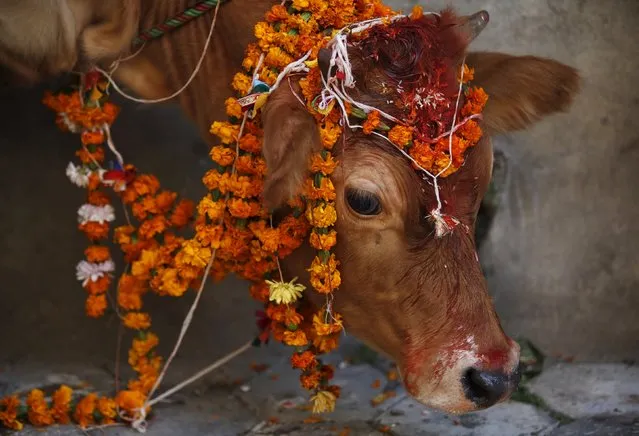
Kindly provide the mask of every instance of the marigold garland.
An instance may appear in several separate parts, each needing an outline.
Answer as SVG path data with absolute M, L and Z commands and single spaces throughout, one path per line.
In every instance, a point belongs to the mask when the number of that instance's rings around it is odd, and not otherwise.
M 89 317 L 101 317 L 108 308 L 107 293 L 114 281 L 114 265 L 106 242 L 111 238 L 123 252 L 128 267 L 116 282 L 115 308 L 124 326 L 137 332 L 128 354 L 128 362 L 138 375 L 111 398 L 89 394 L 74 401 L 72 389 L 63 385 L 48 399 L 37 388 L 27 395 L 25 408 L 17 395 L 0 399 L 0 424 L 19 431 L 27 420 L 34 425 L 65 424 L 73 420 L 81 426 L 136 419 L 160 373 L 164 360 L 154 352 L 160 339 L 151 332 L 151 316 L 143 310 L 143 296 L 150 291 L 163 296 L 179 297 L 198 285 L 208 264 L 212 264 L 210 275 L 218 281 L 231 272 L 251 281 L 250 296 L 265 304 L 265 311 L 258 314 L 259 342 L 267 342 L 270 336 L 295 348 L 290 364 L 301 371 L 300 384 L 311 393 L 313 413 L 332 412 L 341 389 L 330 384 L 334 370 L 318 357 L 335 349 L 344 324 L 341 316 L 333 310 L 330 297 L 341 285 L 340 263 L 332 251 L 337 244 L 335 190 L 331 177 L 338 163 L 332 152 L 343 133 L 341 108 L 333 103 L 323 111 L 313 104 L 323 87 L 316 55 L 337 30 L 349 23 L 396 15 L 378 0 L 359 1 L 345 0 L 335 6 L 324 0 L 292 0 L 288 6 L 275 5 L 255 27 L 256 42 L 247 48 L 243 71 L 236 74 L 231 85 L 239 94 L 224 101 L 229 120 L 213 122 L 210 130 L 221 142 L 209 151 L 213 166 L 201 179 L 209 191 L 197 205 L 163 189 L 155 175 L 138 174 L 135 168 L 118 160 L 106 170 L 109 153 L 104 149 L 119 108 L 107 101 L 108 84 L 95 73 L 86 74 L 80 89 L 71 93 L 47 94 L 43 102 L 57 113 L 56 123 L 62 130 L 80 133 L 81 147 L 76 154 L 79 164 L 70 163 L 66 172 L 72 183 L 87 189 L 87 201 L 78 211 L 78 226 L 90 242 L 77 269 L 77 276 L 87 293 L 86 312 Z M 299 83 L 307 107 L 317 120 L 322 147 L 309 161 L 309 176 L 300 195 L 289 202 L 291 213 L 275 225 L 260 199 L 267 167 L 261 154 L 262 138 L 259 109 L 281 70 L 309 51 L 308 71 Z M 430 138 L 418 135 L 415 126 L 389 123 L 377 110 L 366 113 L 345 103 L 348 116 L 360 120 L 363 133 L 381 135 L 412 158 L 416 165 L 434 174 L 448 167 L 441 177 L 452 174 L 464 163 L 464 151 L 478 142 L 483 134 L 476 119 L 488 99 L 483 89 L 468 87 L 474 71 L 463 65 L 464 102 L 459 115 L 465 118 L 454 134 Z M 317 252 L 308 269 L 313 290 L 327 297 L 325 306 L 314 310 L 301 298 L 305 288 L 295 280 L 284 282 L 278 262 L 298 248 L 306 240 Z M 116 194 L 135 220 L 111 229 L 116 214 L 110 197 Z M 193 222 L 194 236 L 187 240 L 174 233 Z M 254 94 L 254 107 L 243 107 L 240 103 L 249 92 Z M 416 7 L 409 19 L 420 19 L 423 11 Z

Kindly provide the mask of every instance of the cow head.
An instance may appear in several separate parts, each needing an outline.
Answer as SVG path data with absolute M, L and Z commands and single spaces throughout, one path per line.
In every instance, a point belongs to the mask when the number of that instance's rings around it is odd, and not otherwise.
M 464 165 L 453 175 L 439 180 L 442 212 L 457 219 L 461 223 L 445 236 L 437 235 L 431 213 L 437 203 L 432 181 L 415 170 L 407 159 L 385 140 L 347 128 L 334 153 L 340 163 L 332 178 L 337 192 L 338 242 L 335 252 L 341 262 L 342 284 L 334 300 L 336 310 L 344 316 L 347 330 L 397 362 L 407 390 L 423 404 L 456 413 L 482 409 L 508 398 L 518 384 L 519 346 L 503 332 L 489 295 L 476 251 L 474 237 L 475 219 L 491 178 L 493 152 L 489 135 L 524 128 L 546 115 L 566 109 L 578 87 L 578 73 L 571 68 L 551 60 L 491 53 L 465 53 L 466 46 L 487 20 L 485 12 L 461 19 L 448 12 L 438 17 L 425 17 L 421 23 L 432 31 L 432 19 L 436 21 L 436 36 L 450 59 L 450 76 L 454 78 L 463 59 L 475 70 L 474 85 L 483 87 L 490 97 L 482 119 L 484 138 L 467 152 Z M 263 111 L 264 140 L 263 151 L 269 169 L 263 197 L 274 207 L 280 207 L 301 189 L 310 154 L 320 147 L 317 123 L 296 96 L 296 79 L 291 77 L 291 86 L 280 86 L 270 97 Z M 418 24 L 389 40 L 377 40 L 350 46 L 349 54 L 356 80 L 356 99 L 396 115 L 402 111 L 390 102 L 397 98 L 398 79 L 426 76 L 431 48 L 419 43 L 422 30 Z M 309 280 L 306 270 L 314 253 L 306 246 L 284 263 L 287 274 Z M 375 58 L 370 56 L 371 44 L 375 45 Z M 308 292 L 308 298 L 319 298 Z

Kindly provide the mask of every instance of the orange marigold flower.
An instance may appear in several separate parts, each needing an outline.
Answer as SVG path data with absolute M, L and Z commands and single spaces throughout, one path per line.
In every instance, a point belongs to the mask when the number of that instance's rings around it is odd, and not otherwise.
M 266 283 L 260 282 L 250 286 L 249 291 L 252 298 L 258 301 L 265 303 L 269 300 L 269 287 Z
M 89 262 L 93 262 L 100 263 L 110 259 L 109 247 L 105 246 L 93 245 L 87 248 L 84 253 L 86 257 Z
M 198 225 L 196 228 L 196 237 L 197 239 L 203 247 L 219 248 L 221 239 L 223 232 L 223 227 L 220 225 Z
M 325 263 L 322 262 L 320 258 L 316 256 L 312 263 L 310 268 L 311 284 L 319 293 L 329 293 L 338 288 L 341 283 L 341 279 L 339 271 L 337 269 L 339 262 L 335 259 L 335 255 L 331 253 L 329 260 Z
M 232 124 L 228 122 L 222 122 L 216 121 L 211 125 L 210 132 L 219 137 L 223 144 L 233 144 L 236 142 L 239 135 L 239 126 Z
M 318 389 L 321 378 L 321 372 L 314 370 L 309 373 L 305 373 L 300 376 L 300 380 L 302 387 L 308 390 L 313 390 Z
M 90 295 L 97 295 L 105 293 L 108 289 L 111 283 L 111 277 L 107 275 L 103 275 L 96 280 L 89 280 L 85 286 L 85 288 Z
M 208 189 L 212 191 L 217 189 L 223 194 L 228 192 L 230 181 L 230 174 L 226 172 L 225 173 L 221 173 L 214 169 L 208 171 L 205 175 L 202 180 L 204 184 Z
M 28 408 L 28 418 L 32 425 L 37 426 L 44 426 L 53 424 L 54 421 L 45 399 L 43 391 L 34 388 L 29 394 L 26 401 Z
M 262 141 L 257 137 L 253 134 L 249 133 L 243 135 L 239 142 L 239 148 L 244 151 L 250 153 L 254 153 L 256 154 L 261 153 Z
M 94 150 L 90 151 L 86 148 L 83 148 L 77 151 L 76 154 L 83 164 L 94 164 L 95 162 L 102 163 L 105 157 L 104 148 L 99 146 L 92 146 Z
M 0 399 L 0 421 L 3 425 L 9 429 L 16 430 L 20 431 L 23 427 L 23 424 L 18 421 L 18 413 L 20 406 L 20 401 L 17 396 L 13 395 Z
M 153 195 L 159 190 L 160 186 L 159 180 L 155 176 L 147 174 L 140 174 L 135 178 L 131 184 L 132 189 L 139 195 L 137 196 Z
M 428 171 L 432 171 L 432 167 L 435 157 L 434 152 L 429 144 L 423 143 L 417 140 L 411 148 L 409 153 L 422 168 Z
M 159 249 L 146 249 L 141 251 L 140 258 L 132 263 L 131 274 L 138 280 L 146 280 L 150 279 L 150 271 L 160 265 L 161 261 L 161 254 Z
M 321 154 L 317 153 L 312 156 L 311 161 L 310 168 L 311 172 L 315 173 L 320 172 L 326 176 L 332 174 L 337 165 L 337 163 L 331 154 L 327 154 L 326 160 L 323 159 Z
M 322 84 L 321 77 L 321 73 L 319 67 L 315 67 L 317 68 L 312 68 L 306 76 L 300 80 L 299 84 L 301 88 L 304 97 L 306 101 L 311 101 L 320 93 Z
M 308 344 L 308 340 L 306 334 L 300 329 L 293 332 L 291 331 L 286 331 L 284 334 L 283 342 L 288 345 L 293 346 L 303 346 Z
M 474 69 L 470 67 L 466 64 L 464 64 L 463 67 L 463 81 L 461 77 L 458 77 L 458 80 L 462 80 L 463 83 L 467 83 L 473 80 L 474 78 Z
M 81 428 L 85 428 L 90 425 L 94 423 L 94 413 L 97 399 L 97 395 L 93 393 L 90 393 L 80 400 L 75 407 L 74 418 L 76 422 Z
M 327 119 L 324 123 L 319 126 L 320 133 L 320 137 L 322 142 L 323 147 L 328 150 L 331 150 L 341 135 L 342 133 L 342 127 L 335 123 Z
M 110 204 L 110 200 L 107 194 L 101 191 L 97 190 L 90 190 L 87 202 L 90 204 L 97 206 L 102 206 Z
M 229 185 L 229 188 L 235 197 L 241 198 L 245 198 L 258 197 L 263 190 L 263 186 L 262 182 L 258 180 L 254 180 L 247 176 L 243 176 L 235 174 L 231 178 Z
M 225 106 L 227 115 L 231 117 L 240 118 L 242 117 L 242 109 L 238 102 L 237 103 L 237 99 L 230 97 L 225 100 Z
M 313 200 L 318 200 L 331 201 L 335 200 L 336 196 L 335 188 L 330 178 L 326 177 L 322 177 L 319 188 L 315 187 L 314 179 L 307 179 L 305 185 L 305 193 L 307 197 Z
M 116 243 L 121 244 L 127 244 L 132 242 L 131 236 L 135 231 L 135 227 L 128 225 L 120 226 L 114 229 L 114 239 Z
M 313 207 L 309 205 L 306 212 L 306 216 L 310 225 L 314 227 L 318 227 L 322 228 L 329 227 L 334 225 L 337 219 L 337 215 L 335 207 L 333 203 L 329 203 L 325 204 L 321 204 Z
M 324 336 L 333 334 L 338 333 L 343 329 L 343 324 L 341 316 L 338 314 L 333 314 L 332 317 L 327 319 L 326 311 L 322 310 L 313 316 L 313 326 L 317 335 Z
M 236 155 L 234 150 L 228 147 L 222 145 L 218 145 L 211 148 L 210 155 L 211 159 L 215 162 L 222 166 L 228 166 L 233 164 Z
M 317 360 L 316 359 L 315 354 L 308 350 L 301 353 L 294 353 L 291 357 L 291 363 L 292 367 L 297 369 L 306 370 L 310 368 L 314 368 L 317 364 Z
M 332 351 L 337 348 L 338 344 L 338 334 L 334 335 L 326 336 L 317 336 L 313 338 L 313 346 L 321 353 L 328 353 Z
M 89 221 L 79 225 L 79 230 L 83 232 L 91 241 L 96 241 L 102 239 L 108 238 L 109 226 L 108 222 L 101 223 L 93 221 Z
M 171 223 L 174 227 L 179 228 L 186 226 L 194 215 L 195 205 L 193 201 L 185 199 L 183 199 L 176 205 L 175 209 L 170 218 Z
M 388 137 L 391 142 L 399 147 L 403 148 L 409 145 L 412 142 L 413 128 L 400 125 L 395 125 L 388 133 Z
M 312 247 L 318 250 L 323 250 L 327 251 L 336 245 L 337 241 L 337 233 L 335 230 L 331 230 L 325 234 L 321 234 L 316 232 L 312 232 L 310 236 L 310 243 Z
M 488 100 L 488 96 L 483 88 L 477 87 L 472 87 L 467 90 L 465 94 L 466 98 L 466 102 L 462 109 L 462 116 L 469 116 L 474 114 L 481 113 L 485 105 Z
M 101 424 L 104 425 L 111 424 L 115 422 L 115 418 L 117 417 L 116 404 L 114 400 L 106 397 L 102 397 L 98 400 L 97 407 L 98 411 L 102 417 Z
M 458 133 L 460 135 L 465 139 L 471 143 L 476 144 L 482 137 L 483 133 L 481 128 L 478 123 L 474 120 L 469 120 L 463 125 L 459 128 Z
M 260 210 L 259 204 L 255 202 L 247 202 L 242 199 L 234 198 L 229 200 L 228 205 L 228 209 L 230 214 L 236 218 L 245 219 L 259 214 Z
M 266 15 L 266 21 L 270 22 L 274 22 L 284 20 L 288 17 L 288 13 L 285 7 L 281 5 L 274 5 L 271 9 Z
M 69 413 L 71 408 L 72 393 L 73 393 L 71 388 L 65 385 L 61 385 L 52 395 L 52 402 L 51 415 L 56 422 L 62 424 L 68 424 L 70 421 Z
M 163 191 L 155 197 L 154 202 L 153 208 L 146 209 L 151 213 L 155 214 L 159 213 L 164 214 L 170 210 L 177 196 L 177 193 L 169 191 Z
M 208 194 L 201 199 L 198 205 L 197 209 L 199 215 L 203 216 L 205 215 L 209 217 L 209 219 L 215 222 L 216 221 L 223 217 L 226 207 L 224 201 L 220 200 L 218 201 L 214 201 L 211 196 L 212 195 Z
M 421 6 L 417 5 L 415 6 L 414 6 L 411 12 L 410 17 L 412 20 L 416 20 L 420 19 L 423 15 L 423 9 Z
M 99 145 L 103 143 L 105 139 L 104 134 L 102 130 L 95 131 L 83 131 L 81 134 L 81 141 L 83 145 Z
M 88 295 L 85 305 L 85 309 L 87 316 L 94 318 L 98 318 L 102 316 L 107 308 L 107 303 L 106 296 L 104 293 L 99 295 Z
M 144 330 L 148 329 L 151 325 L 151 320 L 150 315 L 146 313 L 136 312 L 128 312 L 124 317 L 123 322 L 125 326 L 131 329 L 138 330 Z
M 138 391 L 124 390 L 119 392 L 116 396 L 115 401 L 118 407 L 119 408 L 127 413 L 131 417 L 136 417 L 138 412 L 135 412 L 142 408 L 146 399 L 145 395 Z
M 145 356 L 155 348 L 159 344 L 159 340 L 158 336 L 152 333 L 147 333 L 143 339 L 137 338 L 133 339 L 132 347 L 132 351 L 139 357 Z
M 198 268 L 205 268 L 209 261 L 212 255 L 212 252 L 210 248 L 201 246 L 196 240 L 189 240 L 182 243 L 182 248 L 176 257 L 175 262 L 177 266 L 188 265 Z
M 158 215 L 143 222 L 140 226 L 138 230 L 138 235 L 143 239 L 152 239 L 155 235 L 162 234 L 166 229 L 167 225 L 167 221 L 164 216 Z
M 367 118 L 363 124 L 363 132 L 368 135 L 372 133 L 376 128 L 378 128 L 381 122 L 380 115 L 379 111 L 373 110 L 367 114 Z

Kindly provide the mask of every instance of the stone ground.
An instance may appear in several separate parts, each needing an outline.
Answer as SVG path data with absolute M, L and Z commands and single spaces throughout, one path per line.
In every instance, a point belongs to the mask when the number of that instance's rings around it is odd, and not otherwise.
M 626 360 L 639 358 L 637 307 L 639 301 L 636 238 L 639 233 L 639 209 L 636 205 L 636 187 L 639 182 L 636 112 L 639 106 L 637 79 L 636 36 L 639 0 L 456 0 L 454 4 L 466 13 L 488 8 L 492 22 L 474 47 L 553 57 L 578 67 L 584 75 L 584 90 L 570 114 L 554 117 L 528 132 L 495 140 L 508 159 L 507 191 L 481 255 L 505 330 L 513 335 L 531 338 L 549 356 L 540 375 L 527 382 L 514 401 L 477 413 L 455 417 L 427 411 L 407 397 L 402 389 L 386 379 L 387 362 L 375 360 L 351 339 L 331 359 L 342 368 L 335 374 L 345 393 L 337 411 L 320 423 L 302 423 L 310 415 L 299 407 L 304 398 L 281 347 L 256 348 L 156 407 L 147 432 L 152 435 L 223 435 L 256 434 L 305 435 L 356 434 L 441 435 L 639 435 L 639 369 Z M 92 389 L 107 392 L 113 388 L 117 324 L 114 317 L 96 321 L 84 318 L 83 296 L 72 271 L 85 246 L 74 225 L 83 194 L 68 183 L 63 171 L 77 146 L 76 136 L 61 134 L 53 124 L 51 113 L 38 103 L 44 88 L 0 93 L 0 363 L 0 395 L 40 387 L 49 390 L 63 382 L 81 391 Z M 165 185 L 194 199 L 203 191 L 198 177 L 208 168 L 206 146 L 175 108 L 123 105 L 124 113 L 113 128 L 116 139 L 131 161 L 158 175 Z M 163 386 L 170 387 L 244 343 L 254 335 L 252 319 L 256 306 L 249 301 L 244 283 L 232 279 L 207 289 L 185 342 Z M 167 355 L 188 308 L 188 299 L 168 302 L 158 297 L 148 303 L 161 339 L 160 353 Z M 25 435 L 84 434 L 71 426 L 43 431 L 28 428 Z M 374 408 L 370 401 L 386 389 L 396 395 Z M 135 434 L 116 426 L 102 430 L 107 434 Z M 577 363 L 561 363 L 556 355 L 575 356 Z M 425 6 L 438 8 L 447 2 L 431 0 Z M 258 374 L 252 364 L 270 365 Z

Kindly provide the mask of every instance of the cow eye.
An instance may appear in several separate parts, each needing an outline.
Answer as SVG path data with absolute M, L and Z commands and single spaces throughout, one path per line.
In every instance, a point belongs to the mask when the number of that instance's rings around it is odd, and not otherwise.
M 381 204 L 378 197 L 370 192 L 351 188 L 346 191 L 346 198 L 348 203 L 352 210 L 359 214 L 369 216 L 378 215 L 381 211 Z

